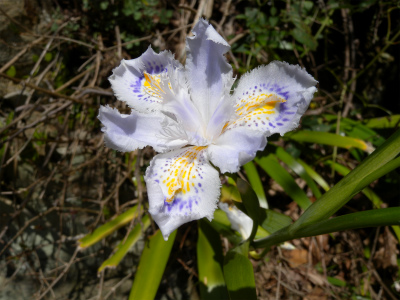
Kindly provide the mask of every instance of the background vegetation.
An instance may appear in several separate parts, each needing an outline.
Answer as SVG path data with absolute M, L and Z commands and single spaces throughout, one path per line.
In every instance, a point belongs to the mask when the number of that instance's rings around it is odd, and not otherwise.
M 179 1 L 134 0 L 70 1 L 15 1 L 2 0 L 0 7 L 0 299 L 127 299 L 145 241 L 156 229 L 156 225 L 145 217 L 129 219 L 126 225 L 92 247 L 77 251 L 78 239 L 138 203 L 146 206 L 147 198 L 143 175 L 155 151 L 149 148 L 131 153 L 119 153 L 104 147 L 100 123 L 97 119 L 99 104 L 112 104 L 121 111 L 129 112 L 129 108 L 115 99 L 107 79 L 120 60 L 139 57 L 150 45 L 156 50 L 170 49 L 182 63 L 185 59 L 185 38 L 199 17 L 207 18 L 232 47 L 227 57 L 238 77 L 253 68 L 274 60 L 282 60 L 305 67 L 319 82 L 318 91 L 297 133 L 271 137 L 267 149 L 240 173 L 251 182 L 259 197 L 266 199 L 269 208 L 296 220 L 309 202 L 314 202 L 400 127 L 400 5 L 398 1 L 340 1 L 336 0 L 296 1 L 183 0 Z M 275 247 L 260 260 L 252 260 L 258 297 L 264 299 L 400 299 L 399 247 L 400 233 L 398 228 L 380 227 L 372 229 L 354 230 L 293 240 L 294 251 Z M 193 222 L 179 228 L 156 299 L 198 299 L 200 291 L 196 251 L 198 235 L 197 223 Z M 395 170 L 371 184 L 343 207 L 337 215 L 380 207 L 400 206 L 400 173 Z M 140 221 L 147 229 L 138 232 L 138 241 L 117 267 L 97 273 L 97 269 L 111 254 L 120 241 L 126 239 Z M 232 241 L 223 236 L 223 252 L 230 250 Z M 229 184 L 224 183 L 223 200 L 230 200 Z M 352 138 L 341 142 L 340 136 Z

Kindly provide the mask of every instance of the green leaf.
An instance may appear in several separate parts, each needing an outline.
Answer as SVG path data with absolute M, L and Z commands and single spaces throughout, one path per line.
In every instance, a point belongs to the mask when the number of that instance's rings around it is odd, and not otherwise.
M 358 121 L 353 120 L 348 118 L 341 118 L 340 123 L 340 131 L 345 132 L 348 136 L 370 142 L 376 147 L 380 145 L 386 140 L 376 132 Z M 331 126 L 331 130 L 335 131 L 337 124 L 337 116 L 333 115 L 324 115 L 323 118 L 329 121 L 334 122 Z
M 6 72 L 6 76 L 7 75 L 11 77 L 15 77 L 16 73 L 16 69 L 15 66 L 12 65 Z
M 46 62 L 50 62 L 52 58 L 53 57 L 51 52 L 47 52 L 45 55 L 44 59 Z
M 371 152 L 374 150 L 362 140 L 350 137 L 342 136 L 335 134 L 327 132 L 307 131 L 299 131 L 292 133 L 286 134 L 284 137 L 299 142 L 304 142 L 311 143 L 328 145 L 335 146 L 348 149 L 353 148 L 357 148 L 367 152 Z
M 137 224 L 134 228 L 129 234 L 125 241 L 123 241 L 118 245 L 114 254 L 110 258 L 103 262 L 97 272 L 100 272 L 107 268 L 113 268 L 117 267 L 120 262 L 125 256 L 132 247 L 139 239 L 141 235 L 150 225 L 150 218 L 146 215 L 141 219 L 141 224 Z
M 80 250 L 86 248 L 98 242 L 118 229 L 127 224 L 134 218 L 138 217 L 138 206 L 134 206 L 114 219 L 99 227 L 92 233 L 87 235 L 78 241 Z
M 206 220 L 199 220 L 199 231 L 197 245 L 197 260 L 199 276 L 201 299 L 209 300 L 229 299 L 223 274 L 223 255 L 220 237 L 219 235 Z
M 238 247 L 231 250 L 226 254 L 223 267 L 225 280 L 228 290 L 229 295 L 231 300 L 256 300 L 257 296 L 255 286 L 253 267 L 250 261 L 247 256 L 248 250 L 248 241 Z
M 254 238 L 257 232 L 259 222 L 260 218 L 260 207 L 258 199 L 254 191 L 249 184 L 245 181 L 238 177 L 236 183 L 238 189 L 241 194 L 242 202 L 246 210 L 247 215 L 253 220 L 253 226 L 251 234 L 248 239 L 250 242 Z
M 258 198 L 261 207 L 265 209 L 268 209 L 268 205 L 266 197 L 262 183 L 256 168 L 253 162 L 246 163 L 243 167 L 246 172 L 247 177 L 252 187 Z
M 359 165 L 327 192 L 311 206 L 304 213 L 292 226 L 292 230 L 297 230 L 299 227 L 306 226 L 320 220 L 322 220 L 331 216 L 356 194 L 360 191 L 359 186 L 358 186 L 362 180 L 379 169 L 399 154 L 400 150 L 400 130 L 398 130 Z
M 318 188 L 314 181 L 308 173 L 306 169 L 294 158 L 281 147 L 277 147 L 276 152 L 276 156 L 292 169 L 295 173 L 305 180 L 308 186 L 311 190 L 316 198 L 318 198 L 322 195 Z
M 329 186 L 327 182 L 316 172 L 307 164 L 303 161 L 301 159 L 297 159 L 297 160 L 303 167 L 310 176 L 311 177 L 312 177 L 314 181 L 318 183 L 325 191 L 328 191 L 330 187 Z
M 341 287 L 345 287 L 346 286 L 346 282 L 335 277 L 332 277 L 328 276 L 327 279 L 327 281 L 331 284 L 335 286 Z
M 221 190 L 221 199 L 219 199 L 223 202 L 231 201 L 232 200 L 237 202 L 241 202 L 242 201 L 240 195 L 240 194 L 235 185 L 227 185 L 223 184 Z
M 321 221 L 318 221 L 301 227 L 295 231 L 291 230 L 290 226 L 278 231 L 263 239 L 257 240 L 253 242 L 253 246 L 257 248 L 263 248 L 278 244 L 290 240 L 298 238 L 314 236 L 340 231 L 361 228 L 396 225 L 396 226 L 400 225 L 400 207 L 394 207 L 390 208 L 377 209 L 353 213 Z
M 302 44 L 304 44 L 308 48 L 313 51 L 315 51 L 318 45 L 318 43 L 312 35 L 305 30 L 304 29 L 303 27 L 295 27 L 291 32 L 291 33 L 295 40 Z
M 139 265 L 136 272 L 129 298 L 129 300 L 133 300 L 142 299 L 151 300 L 155 298 L 159 286 L 175 239 L 176 234 L 176 230 L 170 235 L 167 241 L 164 240 L 161 232 L 159 229 L 154 235 L 150 237 L 148 242 L 145 246 L 140 259 Z
M 388 208 L 369 210 L 345 215 L 314 223 L 304 228 L 297 233 L 303 237 L 313 236 L 345 230 L 361 228 L 372 227 L 396 225 L 400 225 L 400 207 L 391 207 L 393 208 Z
M 384 166 L 400 153 L 400 130 L 398 130 L 370 155 L 357 167 L 353 170 L 307 209 L 295 223 L 261 240 L 254 241 L 254 246 L 261 247 L 268 247 L 295 238 L 306 236 L 305 233 L 310 234 L 309 229 L 314 227 L 315 231 L 312 235 L 321 234 L 346 229 L 357 228 L 365 226 L 399 225 L 400 221 L 400 214 L 396 215 L 389 215 L 395 208 L 391 208 L 391 211 L 386 211 L 388 219 L 383 218 L 379 219 L 379 215 L 383 209 L 375 210 L 369 217 L 378 217 L 374 220 L 363 219 L 358 224 L 354 218 L 354 224 L 351 224 L 351 217 L 343 216 L 328 220 L 327 219 L 350 200 L 352 196 L 358 193 L 362 187 L 360 184 L 365 178 L 371 175 L 371 179 L 376 177 L 372 174 Z M 333 220 L 341 220 L 336 222 L 348 221 L 341 224 L 330 224 L 329 230 L 317 233 L 322 222 L 330 222 Z
M 286 169 L 281 166 L 274 155 L 272 154 L 269 155 L 256 160 L 257 163 L 265 170 L 267 174 L 279 184 L 285 191 L 302 209 L 305 209 L 312 204 L 310 200 L 302 189 L 298 186 L 293 178 Z
M 382 201 L 379 196 L 374 193 L 370 188 L 366 187 L 360 191 L 373 203 L 376 208 L 380 208 L 383 202 Z M 337 163 L 333 163 L 332 161 L 328 160 L 324 162 L 333 167 L 333 169 L 341 175 L 344 176 L 348 174 L 351 170 L 348 168 L 342 165 Z
M 369 127 L 370 128 L 384 129 L 389 128 L 395 128 L 400 126 L 400 115 L 394 115 L 390 116 L 370 119 L 365 121 L 365 126 Z
M 288 226 L 292 223 L 292 219 L 290 217 L 278 212 L 269 209 L 267 210 L 266 211 L 266 217 L 264 221 L 262 222 L 261 226 L 270 233 L 273 233 L 283 228 Z

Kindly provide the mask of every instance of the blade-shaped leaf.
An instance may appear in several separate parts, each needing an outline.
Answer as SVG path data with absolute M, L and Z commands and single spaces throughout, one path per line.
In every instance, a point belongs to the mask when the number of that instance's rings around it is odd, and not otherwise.
M 304 131 L 299 131 L 285 135 L 285 137 L 298 142 L 304 142 L 311 143 L 328 145 L 340 147 L 348 149 L 353 148 L 357 148 L 367 152 L 372 152 L 373 148 L 360 139 L 350 137 L 342 136 L 328 132 L 308 131 L 302 130 Z
M 165 241 L 160 230 L 159 230 L 152 236 L 151 236 L 142 253 L 137 271 L 134 279 L 132 288 L 130 293 L 129 300 L 145 299 L 150 300 L 154 299 L 163 275 L 176 235 L 176 230 L 170 235 L 167 241 Z
M 371 227 L 400 225 L 400 207 L 394 207 L 390 208 L 376 209 L 361 212 L 353 213 L 313 223 L 302 227 L 296 231 L 290 230 L 290 226 L 283 229 L 272 234 L 266 238 L 254 241 L 253 246 L 257 248 L 264 248 L 279 244 L 286 241 L 298 238 L 320 235 L 344 230 Z
M 250 261 L 247 256 L 248 250 L 248 242 L 247 242 L 229 251 L 226 255 L 224 261 L 224 268 L 223 266 L 225 280 L 228 290 L 229 295 L 231 300 L 256 300 L 257 296 L 255 286 L 253 267 Z
M 287 165 L 298 175 L 303 179 L 304 179 L 316 198 L 318 198 L 322 195 L 314 181 L 303 166 L 302 164 L 301 164 L 281 147 L 277 147 L 276 152 L 275 152 L 277 157 L 283 162 Z
M 117 247 L 115 252 L 112 256 L 102 263 L 97 272 L 102 272 L 105 268 L 113 268 L 117 267 L 120 262 L 125 256 L 135 243 L 140 239 L 141 233 L 145 231 L 150 225 L 150 218 L 146 215 L 141 219 L 141 224 L 137 224 L 129 234 L 125 241 L 121 241 L 121 242 Z
M 291 224 L 292 223 L 292 219 L 290 217 L 272 210 L 268 209 L 267 211 L 266 209 L 266 217 L 261 226 L 270 233 L 273 233 Z
M 359 185 L 364 179 L 382 167 L 399 154 L 400 150 L 400 130 L 398 130 L 360 164 L 319 199 L 311 205 L 292 226 L 292 230 L 296 230 L 300 227 L 306 226 L 329 217 L 339 209 L 356 194 L 359 192 L 361 187 Z
M 220 237 L 219 235 L 206 220 L 199 220 L 199 232 L 197 244 L 197 260 L 199 276 L 201 299 L 209 300 L 216 299 L 216 300 L 223 299 L 229 299 L 223 274 L 223 255 Z
M 319 184 L 325 191 L 328 191 L 330 187 L 329 186 L 327 182 L 315 171 L 306 163 L 300 159 L 297 159 L 297 160 L 303 167 L 309 175 L 309 176 L 313 178 L 313 180 Z
M 87 235 L 79 240 L 79 248 L 83 249 L 88 247 L 96 243 L 107 236 L 112 233 L 116 230 L 129 223 L 133 219 L 137 217 L 139 212 L 138 206 L 134 206 L 114 219 L 99 227 L 92 233 Z
M 241 195 L 242 200 L 242 204 L 243 204 L 246 210 L 247 214 L 253 221 L 253 226 L 251 234 L 248 239 L 251 241 L 255 236 L 257 232 L 259 221 L 261 216 L 260 213 L 260 207 L 258 199 L 254 191 L 249 184 L 245 181 L 238 177 L 236 183 L 238 189 Z
M 391 116 L 383 117 L 366 120 L 365 125 L 370 128 L 375 128 L 379 129 L 392 128 L 399 127 L 400 125 L 400 115 L 393 115 Z
M 268 209 L 268 205 L 266 197 L 262 183 L 256 168 L 253 162 L 246 163 L 243 167 L 246 172 L 247 177 L 252 187 L 258 198 L 260 205 L 260 207 L 267 209 Z
M 256 160 L 257 163 L 265 170 L 267 174 L 279 184 L 285 191 L 302 209 L 306 209 L 311 203 L 310 199 L 309 199 L 305 193 L 296 183 L 293 178 L 286 169 L 281 166 L 274 155 L 271 154 Z

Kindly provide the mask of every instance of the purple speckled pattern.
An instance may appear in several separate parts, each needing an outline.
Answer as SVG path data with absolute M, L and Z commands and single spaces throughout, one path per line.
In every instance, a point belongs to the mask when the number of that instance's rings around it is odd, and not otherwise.
M 172 54 L 168 51 L 164 51 L 158 54 L 150 48 L 138 58 L 130 60 L 123 60 L 120 66 L 113 70 L 113 75 L 109 78 L 117 97 L 121 100 L 127 102 L 127 104 L 136 110 L 140 111 L 159 110 L 162 103 L 162 99 L 156 92 L 153 85 L 146 80 L 145 73 L 155 82 L 159 82 L 161 75 L 166 73 L 170 70 L 174 70 L 182 67 L 180 63 L 174 59 Z
M 228 126 L 227 130 L 241 126 L 242 126 L 271 133 L 279 132 L 286 127 L 290 127 L 297 110 L 297 106 L 288 107 L 287 101 L 290 101 L 291 94 L 287 86 L 281 86 L 276 83 L 266 82 L 268 83 L 259 83 L 243 91 L 241 97 L 236 97 L 236 104 L 238 119 Z

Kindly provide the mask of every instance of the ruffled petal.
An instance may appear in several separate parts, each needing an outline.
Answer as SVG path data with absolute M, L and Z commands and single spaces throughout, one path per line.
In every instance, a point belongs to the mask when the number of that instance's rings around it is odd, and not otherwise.
M 303 69 L 299 66 L 291 65 L 287 63 L 275 61 L 268 65 L 259 68 L 243 76 L 240 81 L 234 93 L 233 97 L 235 101 L 235 109 L 237 119 L 228 126 L 227 130 L 238 126 L 242 126 L 265 132 L 267 136 L 276 133 L 283 134 L 296 128 L 299 124 L 299 119 L 307 108 L 316 90 L 317 81 Z
M 225 95 L 229 95 L 229 92 L 234 80 L 232 77 L 232 67 L 228 64 L 224 55 L 230 48 L 229 44 L 225 41 L 207 21 L 201 19 L 193 29 L 194 37 L 187 37 L 187 48 L 186 69 L 186 76 L 189 84 L 190 92 L 193 102 L 198 108 L 206 125 L 207 125 L 220 101 L 224 101 Z
M 149 211 L 153 218 L 160 228 L 166 241 L 171 232 L 181 225 L 190 221 L 206 217 L 211 220 L 215 211 L 220 193 L 220 181 L 218 172 L 209 164 L 207 157 L 206 147 L 189 147 L 177 150 L 155 156 L 146 172 L 145 178 L 149 197 Z
M 158 54 L 150 48 L 138 58 L 130 60 L 123 60 L 119 66 L 113 70 L 113 74 L 109 78 L 113 90 L 118 99 L 127 103 L 132 108 L 138 111 L 145 112 L 151 110 L 160 110 L 163 99 L 159 87 L 161 76 L 168 74 L 168 69 L 183 69 L 182 65 L 174 59 L 172 53 L 168 51 L 164 51 Z
M 106 146 L 119 151 L 126 152 L 144 148 L 146 146 L 152 146 L 156 151 L 161 152 L 182 147 L 188 143 L 184 130 L 180 128 L 178 123 L 164 115 L 160 113 L 154 112 L 151 114 L 146 114 L 132 111 L 130 115 L 124 114 L 120 114 L 119 111 L 108 106 L 101 106 L 98 117 L 104 126 L 102 130 L 105 134 L 104 138 Z
M 267 143 L 267 140 L 263 132 L 254 130 L 244 127 L 238 127 L 226 131 L 216 140 L 214 144 L 210 145 L 207 150 L 208 151 L 211 162 L 220 169 L 222 173 L 228 172 L 233 173 L 239 171 L 240 167 L 246 163 L 254 159 L 256 152 L 264 149 Z

